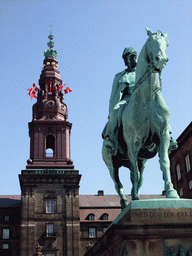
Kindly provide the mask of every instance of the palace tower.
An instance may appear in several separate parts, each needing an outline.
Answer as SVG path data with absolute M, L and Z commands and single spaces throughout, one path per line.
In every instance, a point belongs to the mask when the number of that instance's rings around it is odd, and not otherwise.
M 53 49 L 54 46 L 52 33 L 50 32 L 48 45 L 49 49 L 44 52 L 45 58 L 43 62 L 43 69 L 40 76 L 39 83 L 39 88 L 37 97 L 37 101 L 33 106 L 33 115 L 32 122 L 29 123 L 30 149 L 30 158 L 27 162 L 26 170 L 22 170 L 22 172 L 19 176 L 20 180 L 22 204 L 21 209 L 21 256 L 31 256 L 35 255 L 54 256 L 79 256 L 79 239 L 79 184 L 81 176 L 77 170 L 74 170 L 73 162 L 70 157 L 70 134 L 72 125 L 68 120 L 68 109 L 64 101 L 62 89 L 59 88 L 62 84 L 61 76 L 58 69 L 57 51 Z

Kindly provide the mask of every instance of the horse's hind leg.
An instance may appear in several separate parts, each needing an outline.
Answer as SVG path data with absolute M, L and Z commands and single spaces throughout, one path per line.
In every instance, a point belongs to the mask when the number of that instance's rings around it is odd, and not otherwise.
M 110 174 L 111 177 L 114 182 L 115 186 L 115 188 L 117 192 L 121 199 L 120 202 L 122 209 L 124 209 L 128 203 L 128 202 L 125 196 L 123 186 L 121 182 L 120 183 L 119 174 L 119 169 L 114 167 L 112 168 L 113 167 L 109 168 Z
M 179 198 L 179 197 L 176 190 L 173 187 L 172 182 L 171 184 L 170 169 L 170 163 L 168 155 L 168 151 L 170 142 L 170 139 L 168 130 L 161 135 L 160 142 L 159 157 L 160 167 L 163 173 L 163 178 L 165 182 L 165 186 L 166 196 L 168 198 Z

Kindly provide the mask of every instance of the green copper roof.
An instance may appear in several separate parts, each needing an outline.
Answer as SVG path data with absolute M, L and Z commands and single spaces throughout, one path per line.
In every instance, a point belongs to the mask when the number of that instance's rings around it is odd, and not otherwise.
M 52 30 L 50 30 L 50 35 L 48 36 L 49 40 L 50 40 L 47 44 L 49 48 L 49 49 L 44 51 L 44 56 L 47 57 L 51 57 L 49 56 L 53 57 L 57 57 L 58 54 L 56 50 L 52 49 L 54 46 L 54 42 L 52 41 L 54 37 L 52 34 Z

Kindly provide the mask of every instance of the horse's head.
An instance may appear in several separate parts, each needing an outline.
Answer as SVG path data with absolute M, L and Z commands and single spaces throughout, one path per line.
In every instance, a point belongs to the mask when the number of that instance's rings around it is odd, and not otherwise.
M 153 64 L 156 71 L 161 71 L 167 63 L 169 59 L 166 54 L 166 50 L 169 44 L 167 39 L 167 33 L 163 34 L 162 32 L 158 30 L 158 31 L 153 33 L 150 29 L 146 28 L 147 32 L 147 33 L 149 37 L 146 43 L 148 59 L 149 59 L 149 62 Z

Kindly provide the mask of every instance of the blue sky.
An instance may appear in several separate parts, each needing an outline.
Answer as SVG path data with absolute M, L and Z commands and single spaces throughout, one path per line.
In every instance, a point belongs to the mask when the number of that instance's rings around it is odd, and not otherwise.
M 44 52 L 47 48 L 48 37 L 50 30 L 49 26 L 53 25 L 54 42 L 58 55 L 59 68 L 62 80 L 74 91 L 64 97 L 69 109 L 69 121 L 73 123 L 71 138 L 71 154 L 75 167 L 82 175 L 80 186 L 80 194 L 96 194 L 98 190 L 103 189 L 106 194 L 116 194 L 111 178 L 101 156 L 102 141 L 101 133 L 108 116 L 108 105 L 112 84 L 115 74 L 125 69 L 124 63 L 121 57 L 125 47 L 132 46 L 139 53 L 147 38 L 145 27 L 149 28 L 153 31 L 160 30 L 168 33 L 169 46 L 167 50 L 169 61 L 162 73 L 163 95 L 171 114 L 172 135 L 176 139 L 192 120 L 192 106 L 191 102 L 192 94 L 191 84 L 192 54 L 192 0 L 66 0 L 62 1 L 56 0 L 0 0 L 1 64 L 0 72 L 1 82 L 0 113 L 1 122 L 0 131 L 0 194 L 20 194 L 20 189 L 18 176 L 25 167 L 29 154 L 28 122 L 32 121 L 32 106 L 36 100 L 31 101 L 27 93 L 27 88 L 31 87 L 34 82 L 38 84 L 44 57 Z M 144 173 L 144 183 L 141 189 L 141 194 L 160 194 L 163 189 L 162 174 L 159 167 L 158 157 L 148 161 Z M 125 189 L 125 193 L 130 194 L 131 189 L 130 174 L 128 169 L 122 168 L 120 174 Z

